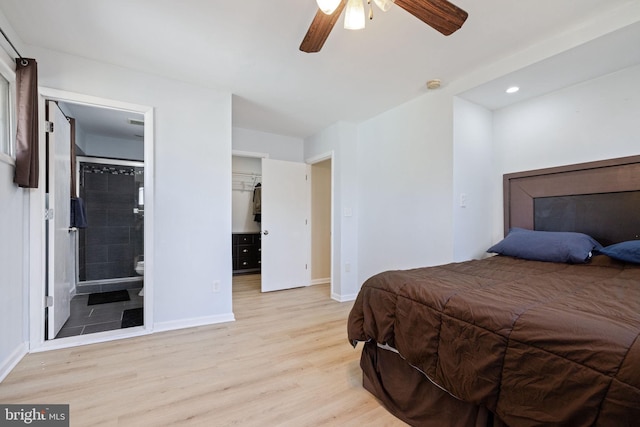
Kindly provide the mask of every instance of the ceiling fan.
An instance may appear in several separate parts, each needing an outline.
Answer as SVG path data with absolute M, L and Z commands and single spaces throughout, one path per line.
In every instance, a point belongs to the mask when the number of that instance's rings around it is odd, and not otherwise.
M 461 28 L 468 16 L 467 12 L 446 0 L 373 0 L 384 12 L 394 3 L 446 36 L 449 35 Z M 358 16 L 364 17 L 364 12 L 361 0 L 317 0 L 319 8 L 300 46 L 301 51 L 309 53 L 319 52 L 329 35 L 343 10 L 347 5 L 347 13 L 345 19 L 345 28 L 357 29 L 364 27 L 364 22 L 358 27 L 348 27 L 353 8 L 363 9 Z M 372 15 L 370 10 L 370 19 Z M 369 4 L 371 0 L 367 0 Z

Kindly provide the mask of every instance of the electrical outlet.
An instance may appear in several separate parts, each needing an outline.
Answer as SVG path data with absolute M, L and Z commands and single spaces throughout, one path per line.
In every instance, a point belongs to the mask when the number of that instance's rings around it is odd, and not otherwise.
M 217 280 L 213 282 L 213 292 L 216 293 L 220 292 L 220 281 Z
M 350 272 L 351 268 L 351 264 L 349 263 L 345 263 L 345 272 Z

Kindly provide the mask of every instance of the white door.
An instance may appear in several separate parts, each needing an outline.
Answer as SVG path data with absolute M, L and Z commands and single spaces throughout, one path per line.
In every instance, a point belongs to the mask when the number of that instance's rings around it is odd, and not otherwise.
M 310 254 L 309 225 L 308 226 L 310 201 L 309 197 L 308 164 L 268 159 L 262 159 L 262 182 L 261 221 L 262 232 L 261 249 L 261 287 L 263 292 L 306 286 L 310 285 L 310 275 L 309 258 Z
M 53 132 L 47 133 L 48 166 L 48 182 L 47 205 L 50 218 L 47 222 L 48 280 L 47 292 L 48 318 L 48 339 L 53 339 L 70 316 L 70 293 L 74 276 L 74 248 L 73 244 L 74 234 L 70 230 L 70 125 L 66 118 L 55 103 L 47 100 L 47 121 L 53 123 Z

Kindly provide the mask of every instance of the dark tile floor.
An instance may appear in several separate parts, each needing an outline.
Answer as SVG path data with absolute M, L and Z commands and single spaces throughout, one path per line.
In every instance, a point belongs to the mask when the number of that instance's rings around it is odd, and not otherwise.
M 117 302 L 93 305 L 87 305 L 89 294 L 76 295 L 71 301 L 71 310 L 70 317 L 55 338 L 60 338 L 113 330 L 121 328 L 122 317 L 124 310 L 143 307 L 143 297 L 138 295 L 140 288 L 136 289 L 128 289 L 130 300 L 123 302 Z

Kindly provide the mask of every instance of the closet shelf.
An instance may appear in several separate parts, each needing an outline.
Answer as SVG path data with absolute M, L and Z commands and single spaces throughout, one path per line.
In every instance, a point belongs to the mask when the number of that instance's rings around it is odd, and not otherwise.
M 256 173 L 233 171 L 232 174 L 232 190 L 241 191 L 252 191 L 258 183 L 261 183 L 261 174 Z

